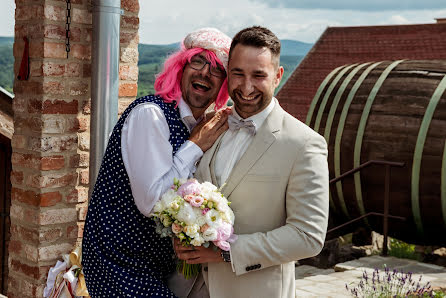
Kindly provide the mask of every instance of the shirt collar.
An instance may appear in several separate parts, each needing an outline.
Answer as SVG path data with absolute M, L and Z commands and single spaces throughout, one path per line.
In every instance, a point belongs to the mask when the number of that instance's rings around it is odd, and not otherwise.
M 256 114 L 244 119 L 245 121 L 248 120 L 252 120 L 256 126 L 256 130 L 258 130 L 274 108 L 276 103 L 276 99 L 274 96 L 271 101 L 267 107 L 260 112 Z M 238 119 L 242 119 L 237 113 L 235 108 L 232 109 L 232 114 Z
M 203 118 L 203 116 L 197 119 L 195 119 L 191 110 L 187 103 L 185 102 L 183 98 L 181 98 L 179 102 L 178 107 L 181 119 L 188 129 L 190 132 Z

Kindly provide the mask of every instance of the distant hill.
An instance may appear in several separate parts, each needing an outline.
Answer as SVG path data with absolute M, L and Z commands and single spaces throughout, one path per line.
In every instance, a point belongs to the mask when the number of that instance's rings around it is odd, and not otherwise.
M 305 56 L 311 48 L 312 48 L 313 44 L 294 40 L 283 39 L 285 40 L 281 40 L 281 56 Z M 141 49 L 141 46 L 149 50 L 152 49 L 156 50 L 165 49 L 171 49 L 175 50 L 179 48 L 180 44 L 179 42 L 165 45 L 156 45 L 140 44 L 138 49 Z M 140 58 L 141 61 L 141 55 Z
M 138 44 L 139 57 L 138 66 L 139 66 L 138 87 L 138 96 L 141 96 L 154 93 L 154 89 L 155 75 L 161 71 L 162 64 L 166 57 L 177 49 L 176 44 L 166 45 L 158 45 Z
M 14 37 L 0 37 L 0 45 L 9 44 L 11 44 L 12 45 L 14 41 Z
M 179 48 L 179 43 L 171 43 L 173 44 L 161 45 L 139 44 L 138 48 L 139 52 L 139 57 L 138 96 L 154 93 L 153 85 L 155 80 L 155 75 L 161 71 L 162 64 L 167 56 Z M 307 53 L 311 48 L 312 44 L 291 40 L 282 40 L 282 47 L 281 64 L 285 67 L 284 75 L 280 87 L 286 80 Z M 0 37 L 0 85 L 11 93 L 13 84 L 13 67 L 14 61 L 12 49 L 14 37 Z
M 0 86 L 7 90 L 7 91 L 12 93 L 13 89 L 13 80 L 14 74 L 13 70 L 14 66 L 13 47 L 13 37 L 0 37 Z
M 177 49 L 174 45 L 157 45 L 143 44 L 139 44 L 138 47 L 139 54 L 139 58 L 138 65 L 141 65 L 151 63 L 162 63 L 166 57 Z
M 313 44 L 301 42 L 299 41 L 291 40 L 283 39 L 285 40 L 281 40 L 281 55 L 284 56 L 305 56 L 311 48 Z
M 305 56 L 305 55 L 296 56 L 294 55 L 287 56 L 285 55 L 281 55 L 280 62 L 280 63 L 284 68 L 284 74 L 282 79 L 277 89 L 276 88 L 276 93 L 287 80 L 289 76 L 290 76 L 301 61 Z

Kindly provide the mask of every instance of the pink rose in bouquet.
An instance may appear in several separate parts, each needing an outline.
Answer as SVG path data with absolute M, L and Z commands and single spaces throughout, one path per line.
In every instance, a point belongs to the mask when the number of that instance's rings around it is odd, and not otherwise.
M 193 195 L 200 194 L 201 192 L 200 183 L 195 179 L 190 179 L 185 183 L 178 187 L 177 194 L 183 197 L 187 195 Z
M 174 222 L 172 225 L 172 229 L 173 233 L 177 234 L 183 231 L 183 229 L 181 225 Z
M 230 249 L 230 243 L 226 241 L 213 241 L 214 245 L 215 245 L 221 249 L 225 251 L 229 251 Z
M 233 233 L 233 226 L 227 222 L 222 222 L 222 223 L 217 229 L 217 241 L 221 241 L 229 239 L 230 237 Z
M 204 198 L 200 196 L 194 196 L 190 202 L 189 202 L 192 207 L 199 207 L 203 204 Z

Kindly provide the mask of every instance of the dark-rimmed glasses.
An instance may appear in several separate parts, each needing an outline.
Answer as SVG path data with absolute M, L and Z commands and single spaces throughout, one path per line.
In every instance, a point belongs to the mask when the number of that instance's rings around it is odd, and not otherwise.
M 209 64 L 210 74 L 219 78 L 225 78 L 226 74 L 225 70 L 221 67 L 217 65 L 212 67 L 211 63 L 202 57 L 198 55 L 192 57 L 189 63 L 189 65 L 192 69 L 200 71 L 201 70 L 205 67 L 205 65 Z

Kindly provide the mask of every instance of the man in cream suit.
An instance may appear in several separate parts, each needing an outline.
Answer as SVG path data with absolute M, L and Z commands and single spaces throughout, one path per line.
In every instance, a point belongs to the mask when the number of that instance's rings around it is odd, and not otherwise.
M 248 297 L 287 298 L 295 296 L 295 261 L 317 255 L 323 247 L 327 227 L 329 194 L 328 183 L 327 148 L 325 139 L 283 110 L 273 95 L 283 75 L 283 68 L 279 66 L 280 41 L 270 30 L 257 26 L 242 30 L 233 38 L 229 56 L 228 81 L 229 94 L 234 102 L 234 109 L 229 121 L 230 127 L 203 156 L 195 175 L 201 181 L 210 181 L 219 186 L 224 185 L 222 192 L 228 199 L 235 214 L 234 233 L 239 237 L 230 247 L 230 254 L 210 248 L 199 247 L 193 249 L 176 245 L 177 256 L 191 263 L 202 263 L 204 279 L 211 298 L 236 297 Z

